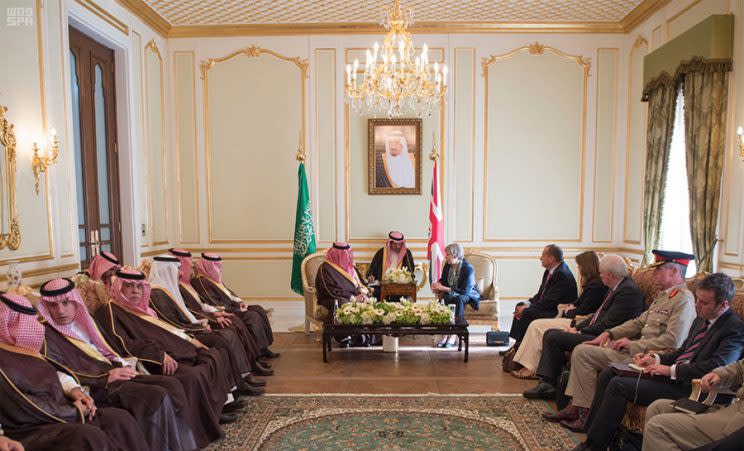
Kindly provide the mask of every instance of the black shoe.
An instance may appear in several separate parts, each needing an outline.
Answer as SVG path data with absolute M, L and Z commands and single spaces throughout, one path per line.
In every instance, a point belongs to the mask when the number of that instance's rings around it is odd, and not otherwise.
M 256 362 L 266 369 L 270 369 L 272 368 L 272 364 L 266 360 L 260 357 L 256 359 Z
M 510 347 L 507 349 L 499 351 L 499 355 L 502 356 L 504 356 L 509 353 L 509 351 L 513 348 L 511 347 Z
M 572 449 L 572 451 L 588 451 L 591 449 L 589 445 L 585 442 L 581 442 L 581 443 Z
M 253 367 L 252 368 L 252 373 L 261 376 L 269 376 L 274 374 L 274 373 L 273 369 L 263 367 L 263 366 L 258 363 L 254 363 Z
M 238 399 L 234 401 L 227 404 L 223 407 L 223 413 L 233 413 L 234 411 L 244 407 L 245 403 L 242 399 Z
M 339 347 L 343 348 L 347 348 L 351 347 L 352 343 L 352 338 L 349 336 L 342 338 L 339 342 Z
M 264 348 L 261 352 L 261 356 L 263 357 L 272 358 L 276 358 L 280 356 L 280 353 L 277 353 L 272 351 L 268 348 Z
M 556 389 L 551 385 L 546 382 L 540 382 L 538 385 L 531 389 L 527 390 L 523 392 L 523 396 L 528 399 L 554 399 L 556 394 Z
M 260 380 L 256 378 L 251 374 L 247 375 L 244 379 L 243 377 L 243 382 L 253 387 L 265 387 L 267 383 L 266 382 L 265 380 Z
M 219 424 L 227 424 L 235 422 L 237 420 L 237 416 L 235 415 L 236 414 L 223 412 L 220 416 L 219 420 Z
M 265 393 L 265 389 L 260 387 L 253 387 L 249 385 L 246 384 L 246 386 L 247 387 L 236 390 L 235 392 L 241 395 L 254 397 L 255 396 L 259 396 Z

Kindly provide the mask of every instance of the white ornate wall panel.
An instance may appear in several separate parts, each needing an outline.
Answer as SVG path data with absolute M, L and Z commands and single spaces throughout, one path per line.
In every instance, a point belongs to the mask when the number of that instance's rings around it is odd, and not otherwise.
M 453 106 L 454 112 L 452 133 L 454 143 L 452 165 L 454 169 L 450 182 L 457 187 L 453 204 L 450 210 L 452 212 L 451 219 L 454 223 L 455 239 L 462 242 L 470 242 L 474 241 L 475 159 L 475 137 L 476 119 L 475 115 L 476 63 L 476 48 L 454 48 L 454 68 L 452 84 L 453 88 Z
M 148 155 L 148 170 L 149 226 L 153 246 L 168 243 L 168 175 L 174 170 L 168 167 L 166 142 L 164 69 L 164 63 L 161 52 L 151 41 L 145 48 L 144 52 L 146 117 L 147 121 Z
M 573 57 L 547 49 L 533 50 L 526 47 L 512 53 L 484 59 L 484 75 L 486 80 L 485 161 L 484 241 L 582 241 L 583 189 L 586 95 L 589 62 L 579 62 Z M 545 74 L 550 74 L 550 83 L 545 82 Z
M 200 189 L 197 163 L 195 102 L 196 70 L 193 52 L 174 52 L 175 111 L 176 133 L 176 151 L 178 164 L 177 181 L 179 189 L 179 207 L 180 241 L 185 244 L 194 243 L 199 243 L 199 207 L 198 190 Z
M 336 49 L 332 48 L 315 48 L 314 57 L 315 67 L 313 73 L 315 112 L 314 121 L 315 125 L 314 129 L 315 141 L 314 150 L 313 171 L 317 188 L 313 208 L 317 225 L 316 234 L 319 240 L 325 242 L 333 242 L 337 236 L 337 203 L 340 197 L 337 192 L 336 175 L 337 148 L 336 143 L 337 118 L 336 109 L 337 92 L 336 85 L 337 80 Z
M 619 62 L 619 50 L 606 48 L 597 50 L 596 88 L 597 92 L 596 121 L 596 137 L 594 170 L 594 201 L 592 231 L 592 241 L 599 243 L 609 243 L 613 241 L 615 171 L 617 128 L 617 113 Z
M 297 186 L 297 163 L 294 157 L 299 143 L 298 137 L 303 129 L 304 69 L 294 62 L 269 54 L 254 56 L 240 54 L 218 63 L 206 71 L 205 90 L 206 144 L 207 148 L 209 237 L 211 242 L 234 242 L 269 241 L 288 242 L 292 240 Z
M 42 16 L 37 14 L 36 1 L 24 0 L 12 6 L 31 9 L 30 24 L 11 27 L 4 23 L 0 24 L 0 40 L 3 44 L 3 55 L 4 67 L 0 72 L 0 104 L 9 108 L 4 117 L 14 125 L 17 142 L 16 151 L 16 172 L 15 176 L 16 202 L 21 238 L 20 248 L 12 251 L 7 248 L 0 250 L 0 264 L 5 264 L 8 260 L 35 261 L 50 260 L 53 256 L 53 235 L 48 180 L 42 175 L 39 196 L 35 192 L 35 180 L 31 170 L 34 138 L 45 136 L 50 128 L 56 127 L 64 134 L 64 124 L 50 124 L 48 119 L 43 51 L 38 39 L 44 39 L 44 31 L 39 21 Z M 5 7 L 0 17 L 5 22 Z M 53 86 L 59 89 L 58 78 Z M 53 51 L 59 52 L 58 46 Z
M 245 259 L 225 260 L 223 264 L 223 278 L 231 289 L 246 299 L 254 300 L 299 299 L 297 295 L 291 291 L 289 284 L 291 277 L 291 259 L 287 258 L 274 259 L 270 258 L 266 259 L 259 258 L 255 260 L 249 257 Z
M 346 181 L 346 192 L 348 200 L 347 225 L 346 235 L 349 242 L 382 242 L 390 230 L 400 230 L 410 242 L 422 242 L 426 240 L 429 223 L 428 212 L 430 197 L 428 193 L 431 188 L 433 162 L 427 158 L 432 145 L 432 135 L 436 133 L 437 147 L 441 149 L 438 133 L 441 121 L 439 113 L 423 118 L 422 129 L 421 195 L 368 195 L 368 119 L 383 116 L 363 115 L 347 110 L 346 114 L 348 121 L 348 148 L 346 159 L 348 166 Z M 401 117 L 415 117 L 415 114 L 409 113 Z
M 627 69 L 628 75 L 626 156 L 625 204 L 623 234 L 623 242 L 631 244 L 640 244 L 642 235 L 643 189 L 644 190 L 647 104 L 641 101 L 643 86 L 643 58 L 648 52 L 648 44 L 646 40 L 639 37 L 629 52 Z

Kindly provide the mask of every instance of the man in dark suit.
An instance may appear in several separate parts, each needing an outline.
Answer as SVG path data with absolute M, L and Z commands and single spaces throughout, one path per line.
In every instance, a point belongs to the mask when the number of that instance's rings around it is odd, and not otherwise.
M 551 318 L 557 315 L 558 304 L 571 302 L 577 298 L 577 285 L 575 279 L 568 266 L 563 260 L 563 252 L 561 248 L 553 243 L 543 249 L 540 259 L 542 265 L 545 269 L 540 287 L 536 295 L 523 303 L 518 304 L 513 314 L 514 318 L 509 335 L 519 343 L 523 338 L 529 325 L 533 320 L 541 318 Z
M 605 450 L 615 434 L 625 413 L 627 401 L 646 406 L 658 399 L 676 399 L 686 397 L 690 392 L 692 379 L 700 378 L 714 369 L 737 361 L 744 347 L 744 322 L 730 308 L 730 302 L 735 292 L 733 281 L 726 274 L 714 273 L 700 281 L 697 288 L 695 308 L 698 315 L 691 327 L 687 338 L 681 347 L 675 351 L 663 354 L 636 354 L 633 361 L 643 368 L 643 373 L 656 377 L 639 379 L 634 376 L 619 376 L 610 368 L 604 370 L 600 376 L 588 421 L 587 439 L 573 450 Z
M 455 305 L 457 321 L 463 320 L 463 312 L 466 304 L 470 304 L 474 310 L 478 310 L 479 306 L 480 294 L 476 286 L 474 268 L 464 257 L 463 247 L 457 243 L 451 243 L 445 247 L 445 263 L 440 280 L 431 286 L 436 296 L 442 298 L 445 304 Z M 438 348 L 453 345 L 456 337 L 452 335 L 439 343 Z
M 544 334 L 542 352 L 536 373 L 540 378 L 539 385 L 522 393 L 527 399 L 550 399 L 554 397 L 561 370 L 566 363 L 566 352 L 570 352 L 579 344 L 594 338 L 606 330 L 638 316 L 643 310 L 643 295 L 634 281 L 629 278 L 626 264 L 620 256 L 609 254 L 601 259 L 599 267 L 601 280 L 609 289 L 598 310 L 582 322 L 564 330 L 557 329 L 549 330 Z M 564 419 L 551 412 L 543 415 L 552 421 Z

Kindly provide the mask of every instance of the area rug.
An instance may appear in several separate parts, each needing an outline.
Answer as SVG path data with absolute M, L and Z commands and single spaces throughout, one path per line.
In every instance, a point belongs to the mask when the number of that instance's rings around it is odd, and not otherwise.
M 547 422 L 539 415 L 550 407 L 544 401 L 530 401 L 518 395 L 358 395 L 314 394 L 309 395 L 268 395 L 252 399 L 238 413 L 238 421 L 223 427 L 226 437 L 210 446 L 210 450 L 402 450 L 406 451 L 447 449 L 466 450 L 560 450 L 573 448 L 577 443 L 576 437 L 556 424 Z

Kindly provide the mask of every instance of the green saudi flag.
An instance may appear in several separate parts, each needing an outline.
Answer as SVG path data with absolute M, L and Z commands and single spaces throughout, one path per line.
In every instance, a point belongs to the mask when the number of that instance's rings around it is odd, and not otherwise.
M 305 167 L 304 163 L 300 163 L 298 170 L 298 191 L 293 250 L 293 263 L 291 281 L 291 289 L 302 296 L 304 293 L 301 272 L 301 263 L 306 256 L 316 252 L 316 247 L 309 196 Z

